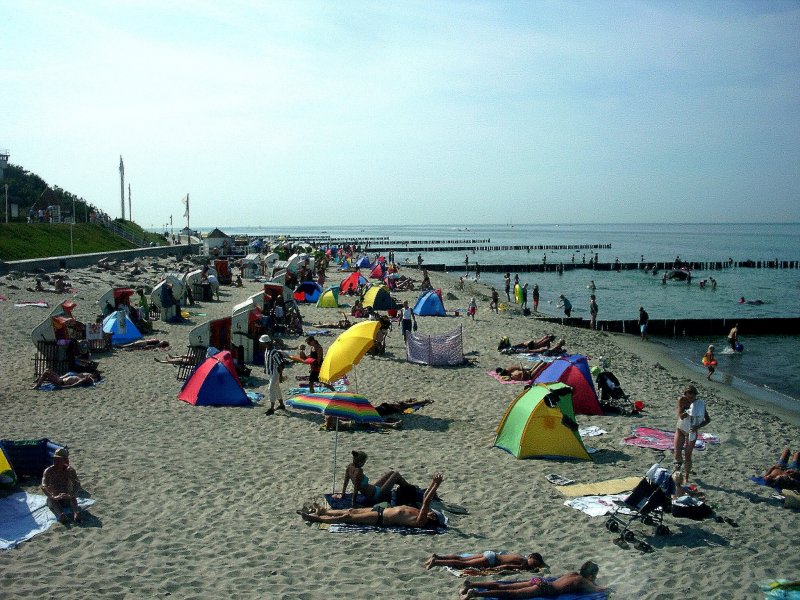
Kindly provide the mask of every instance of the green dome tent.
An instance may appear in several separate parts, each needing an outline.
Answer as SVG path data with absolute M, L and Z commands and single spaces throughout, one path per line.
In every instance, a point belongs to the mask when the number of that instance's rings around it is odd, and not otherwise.
M 572 388 L 562 383 L 537 384 L 524 391 L 513 400 L 498 426 L 495 446 L 502 448 L 518 458 L 572 458 L 586 460 L 591 460 L 579 434 L 572 405 Z
M 338 298 L 339 292 L 338 286 L 327 288 L 322 294 L 316 304 L 317 307 L 326 308 L 339 308 Z

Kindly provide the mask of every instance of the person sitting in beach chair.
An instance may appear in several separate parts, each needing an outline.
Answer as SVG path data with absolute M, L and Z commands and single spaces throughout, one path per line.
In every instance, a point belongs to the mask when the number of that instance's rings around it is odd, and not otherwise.
M 462 587 L 460 595 L 461 600 L 480 597 L 503 598 L 528 598 L 553 597 L 568 593 L 576 594 L 605 591 L 606 588 L 600 587 L 595 582 L 600 567 L 592 561 L 588 561 L 581 566 L 580 572 L 570 572 L 552 581 L 547 581 L 540 577 L 534 577 L 528 581 L 514 582 L 476 582 L 466 581 Z
M 800 451 L 796 452 L 789 461 L 791 450 L 787 447 L 783 451 L 777 463 L 768 469 L 764 476 L 766 483 L 772 486 L 784 489 L 800 490 Z
M 370 508 L 328 509 L 317 505 L 308 511 L 302 510 L 298 512 L 303 520 L 311 522 L 335 524 L 339 523 L 381 527 L 391 526 L 417 528 L 438 528 L 446 524 L 446 520 L 442 512 L 430 509 L 430 504 L 434 497 L 439 486 L 445 477 L 440 473 L 436 473 L 424 495 L 422 504 L 420 508 L 404 505 L 385 508 L 380 505 Z
M 41 374 L 32 387 L 32 389 L 37 389 L 45 383 L 49 383 L 57 388 L 62 389 L 71 388 L 81 386 L 90 386 L 102 379 L 101 373 L 97 372 L 90 373 L 86 372 L 76 373 L 60 376 L 55 371 L 48 369 Z
M 459 554 L 441 555 L 433 554 L 425 561 L 424 566 L 426 570 L 436 566 L 442 566 L 460 569 L 488 569 L 511 570 L 537 570 L 546 566 L 541 553 L 532 553 L 526 556 L 514 553 L 489 551 L 478 554 L 457 555 Z

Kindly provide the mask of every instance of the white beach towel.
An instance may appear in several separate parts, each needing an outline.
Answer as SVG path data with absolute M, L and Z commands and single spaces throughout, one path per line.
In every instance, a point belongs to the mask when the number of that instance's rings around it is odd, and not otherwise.
M 43 495 L 37 495 L 19 492 L 0 500 L 0 549 L 4 550 L 14 548 L 20 543 L 29 539 L 45 531 L 58 520 L 46 504 L 47 498 Z M 83 509 L 95 503 L 92 499 L 79 498 L 78 502 L 79 507 Z
M 616 494 L 612 495 L 592 496 L 583 496 L 570 499 L 564 502 L 564 505 L 578 510 L 592 517 L 602 516 L 617 512 L 618 508 L 616 501 L 622 502 L 629 494 Z
M 588 437 L 599 436 L 608 432 L 597 426 L 587 426 L 579 428 L 579 435 L 583 438 Z

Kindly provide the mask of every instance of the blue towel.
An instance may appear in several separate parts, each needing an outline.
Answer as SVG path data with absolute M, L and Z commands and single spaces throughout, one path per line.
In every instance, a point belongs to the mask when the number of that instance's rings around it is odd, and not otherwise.
M 750 480 L 759 485 L 773 488 L 779 490 L 783 488 L 778 485 L 767 483 L 763 476 L 750 476 Z
M 581 594 L 569 593 L 561 594 L 557 596 L 547 596 L 550 598 L 555 598 L 559 600 L 607 600 L 608 596 L 608 592 L 590 592 Z M 552 577 L 548 577 L 544 580 L 551 582 L 556 580 L 558 578 Z M 530 581 L 528 580 L 512 580 L 515 581 Z M 511 580 L 505 582 L 510 582 Z M 477 589 L 482 589 L 478 587 Z

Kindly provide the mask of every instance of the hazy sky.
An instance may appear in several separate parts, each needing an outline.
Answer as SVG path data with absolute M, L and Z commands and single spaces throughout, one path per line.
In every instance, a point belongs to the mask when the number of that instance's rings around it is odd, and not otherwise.
M 0 148 L 8 148 L 15 163 L 119 216 L 119 155 L 123 156 L 133 195 L 133 218 L 145 227 L 183 221 L 182 196 L 191 193 L 193 226 L 401 223 L 410 224 L 514 223 L 800 221 L 800 2 L 505 2 L 229 0 L 79 1 L 0 0 Z

